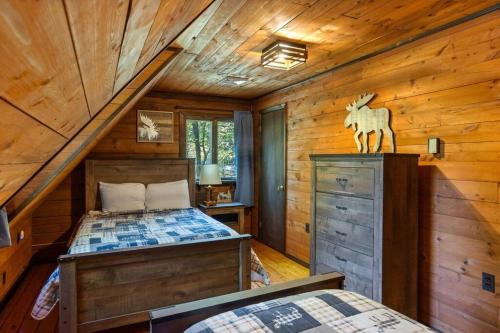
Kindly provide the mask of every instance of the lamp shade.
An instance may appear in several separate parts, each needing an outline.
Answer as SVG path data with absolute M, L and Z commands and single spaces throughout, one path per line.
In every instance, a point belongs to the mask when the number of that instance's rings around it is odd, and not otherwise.
M 219 169 L 217 164 L 207 164 L 209 165 L 205 165 L 201 166 L 200 180 L 199 183 L 201 185 L 212 185 L 221 184 L 221 180 L 219 172 Z

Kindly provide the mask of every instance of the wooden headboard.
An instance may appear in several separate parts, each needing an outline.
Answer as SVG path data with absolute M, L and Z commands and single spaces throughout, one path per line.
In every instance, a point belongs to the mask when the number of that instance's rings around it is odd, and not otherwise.
M 188 180 L 189 190 L 191 204 L 194 208 L 195 202 L 195 176 L 194 159 L 180 158 L 174 159 L 158 158 L 142 159 L 91 159 L 85 161 L 85 167 L 86 211 L 95 210 L 101 210 L 101 201 L 99 191 L 99 181 L 114 183 L 120 183 L 133 182 L 146 184 L 176 181 L 186 179 Z

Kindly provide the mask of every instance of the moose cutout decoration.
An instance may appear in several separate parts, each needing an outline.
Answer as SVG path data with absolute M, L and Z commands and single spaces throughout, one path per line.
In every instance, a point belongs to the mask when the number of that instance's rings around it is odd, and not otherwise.
M 391 152 L 395 152 L 393 132 L 390 127 L 390 111 L 386 108 L 372 109 L 366 104 L 371 101 L 375 95 L 375 93 L 366 93 L 358 97 L 358 100 L 346 106 L 346 108 L 349 113 L 344 122 L 344 126 L 347 128 L 352 125 L 354 132 L 355 130 L 354 138 L 359 152 L 368 153 L 368 134 L 372 132 L 376 132 L 376 142 L 373 148 L 373 152 L 377 152 L 380 148 L 381 145 L 382 133 L 390 140 Z M 359 141 L 359 134 L 363 134 L 363 144 Z

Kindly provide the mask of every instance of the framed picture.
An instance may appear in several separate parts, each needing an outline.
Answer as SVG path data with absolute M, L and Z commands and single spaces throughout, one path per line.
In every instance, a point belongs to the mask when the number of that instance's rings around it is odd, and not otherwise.
M 228 203 L 232 202 L 232 198 L 231 191 L 229 190 L 226 192 L 219 192 L 217 196 L 217 203 Z
M 174 121 L 173 112 L 144 110 L 137 110 L 137 142 L 162 143 L 173 143 L 173 139 L 174 135 L 173 130 Z

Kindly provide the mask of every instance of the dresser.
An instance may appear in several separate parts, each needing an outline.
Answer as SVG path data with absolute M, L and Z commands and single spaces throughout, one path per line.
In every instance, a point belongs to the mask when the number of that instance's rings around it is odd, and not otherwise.
M 346 274 L 345 289 L 356 292 L 373 299 L 412 318 L 417 318 L 417 264 L 418 220 L 418 155 L 406 154 L 340 154 L 338 155 L 311 155 L 312 166 L 311 236 L 311 251 L 310 266 L 311 274 L 321 274 L 336 271 Z

